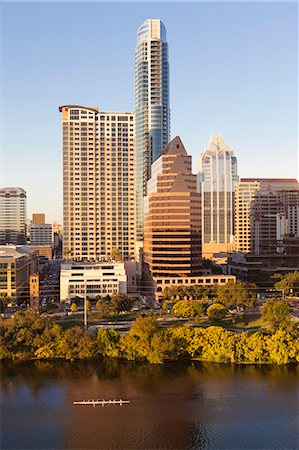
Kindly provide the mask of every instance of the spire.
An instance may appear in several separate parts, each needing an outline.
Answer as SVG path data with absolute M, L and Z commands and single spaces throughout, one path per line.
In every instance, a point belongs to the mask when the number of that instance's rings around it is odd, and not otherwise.
M 183 144 L 179 136 L 176 136 L 164 149 L 162 153 L 162 155 L 170 154 L 183 155 L 187 155 L 187 153 Z

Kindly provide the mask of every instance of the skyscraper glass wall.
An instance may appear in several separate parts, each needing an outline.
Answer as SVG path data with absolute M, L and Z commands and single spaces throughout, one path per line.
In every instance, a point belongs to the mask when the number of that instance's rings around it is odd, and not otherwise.
M 159 157 L 163 149 L 169 141 L 170 135 L 169 79 L 168 46 L 166 39 L 166 30 L 164 24 L 158 19 L 147 19 L 140 27 L 137 32 L 137 44 L 135 52 L 135 108 L 136 130 L 136 173 L 137 195 L 137 241 L 143 240 L 143 210 L 144 198 L 147 192 L 147 182 L 150 177 L 151 164 Z
M 234 233 L 234 199 L 235 185 L 238 180 L 237 169 L 237 160 L 233 152 L 225 142 L 222 134 L 216 135 L 212 134 L 208 145 L 201 155 L 198 166 L 198 188 L 202 195 L 202 242 L 207 243 L 228 244 L 232 242 Z

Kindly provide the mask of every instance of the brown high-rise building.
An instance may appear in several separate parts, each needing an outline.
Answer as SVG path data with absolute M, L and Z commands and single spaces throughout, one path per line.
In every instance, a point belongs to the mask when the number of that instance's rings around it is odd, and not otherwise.
M 147 196 L 145 200 L 144 235 L 144 255 L 145 263 L 154 279 L 169 277 L 193 277 L 201 273 L 201 212 L 200 195 L 197 191 L 196 176 L 192 174 L 191 157 L 187 153 L 180 138 L 176 136 L 165 148 L 161 155 L 152 165 L 152 174 L 147 186 Z
M 45 224 L 45 214 L 43 213 L 33 213 L 32 216 L 32 224 L 36 224 L 41 225 Z

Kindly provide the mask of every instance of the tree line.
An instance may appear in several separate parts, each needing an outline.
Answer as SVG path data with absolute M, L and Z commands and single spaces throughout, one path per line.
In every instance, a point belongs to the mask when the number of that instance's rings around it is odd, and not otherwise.
M 0 359 L 20 360 L 33 359 L 62 359 L 71 360 L 93 358 L 121 358 L 129 360 L 146 360 L 151 363 L 156 364 L 183 359 L 193 359 L 221 363 L 262 363 L 285 364 L 293 362 L 299 362 L 299 330 L 291 327 L 279 327 L 268 333 L 258 332 L 251 334 L 229 332 L 218 326 L 212 326 L 205 329 L 186 326 L 159 329 L 157 321 L 152 317 L 138 317 L 133 324 L 127 334 L 122 336 L 113 329 L 101 329 L 94 335 L 85 331 L 79 327 L 73 327 L 65 330 L 50 320 L 37 315 L 32 311 L 15 313 L 15 317 L 1 322 L 1 336 Z

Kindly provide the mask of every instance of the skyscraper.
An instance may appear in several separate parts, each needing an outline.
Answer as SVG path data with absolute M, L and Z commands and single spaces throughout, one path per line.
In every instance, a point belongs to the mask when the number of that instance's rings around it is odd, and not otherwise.
M 9 244 L 21 245 L 26 243 L 26 203 L 27 199 L 26 192 L 21 188 L 15 187 L 0 188 L 0 245 Z
M 234 199 L 235 185 L 238 180 L 237 167 L 237 160 L 233 152 L 225 142 L 222 134 L 212 134 L 208 145 L 201 155 L 198 164 L 198 189 L 201 193 L 202 197 L 202 231 L 203 253 L 208 252 L 209 245 L 216 251 L 227 251 L 228 245 L 233 242 L 234 228 Z
M 135 107 L 136 129 L 136 175 L 137 197 L 137 241 L 143 241 L 143 220 L 144 198 L 147 192 L 147 182 L 150 177 L 151 164 L 159 157 L 163 149 L 169 141 L 170 135 L 169 78 L 168 45 L 166 38 L 166 30 L 164 25 L 160 19 L 147 19 L 139 28 L 137 32 L 137 44 L 135 52 Z
M 299 185 L 296 179 L 246 178 L 242 178 L 236 185 L 235 211 L 236 249 L 239 252 L 249 252 L 257 254 L 269 254 L 277 252 L 279 241 L 283 240 L 284 235 L 288 235 L 299 238 Z
M 187 153 L 179 137 L 176 137 L 167 145 L 161 155 L 152 165 L 152 174 L 148 184 L 148 191 L 145 200 L 144 249 L 144 260 L 152 276 L 157 282 L 166 277 L 178 278 L 195 276 L 201 274 L 201 229 L 200 206 L 200 195 L 197 191 L 196 182 L 196 175 L 192 175 L 191 158 Z
M 64 236 L 63 245 L 65 258 L 77 260 L 84 260 L 97 259 L 101 256 L 112 256 L 118 253 L 125 259 L 135 258 L 135 214 L 136 210 L 135 179 L 135 153 L 134 114 L 114 112 L 109 113 L 100 111 L 93 107 L 66 105 L 59 108 L 62 113 L 63 139 L 63 224 Z

